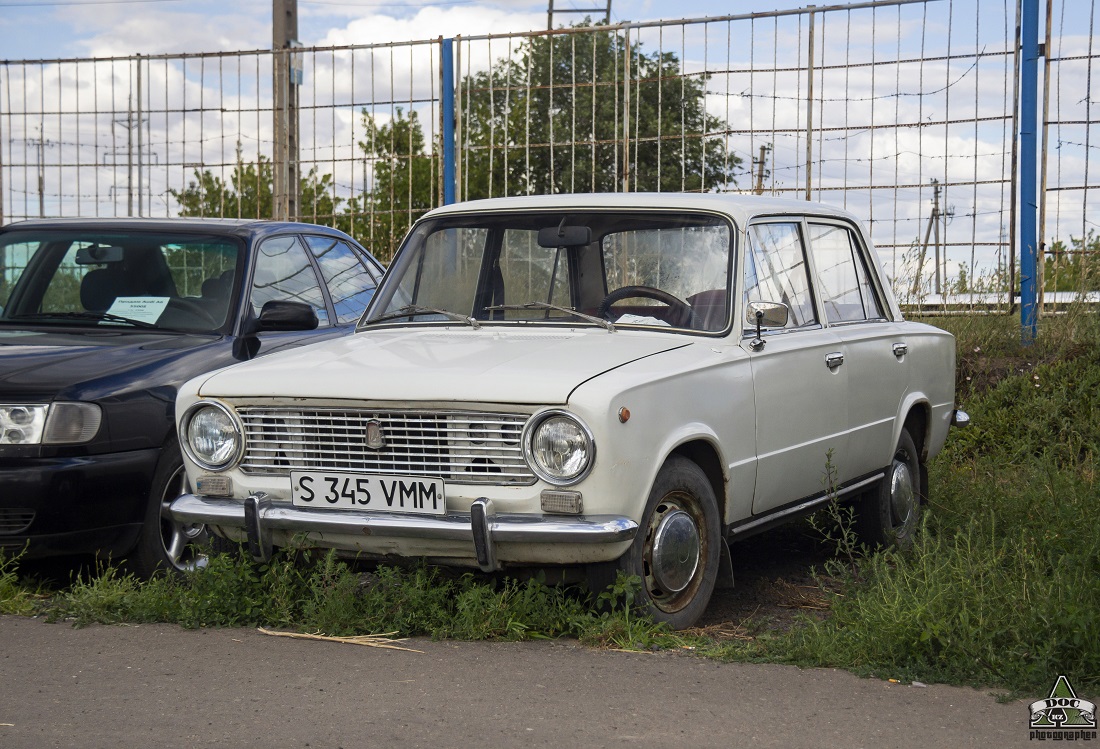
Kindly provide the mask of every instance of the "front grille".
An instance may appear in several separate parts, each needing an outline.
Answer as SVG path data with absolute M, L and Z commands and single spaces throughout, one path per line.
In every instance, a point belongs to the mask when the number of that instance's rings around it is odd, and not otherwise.
M 33 521 L 35 517 L 35 510 L 7 509 L 0 509 L 0 534 L 15 534 L 26 530 Z
M 242 407 L 238 410 L 245 432 L 246 449 L 240 470 L 253 474 L 285 474 L 292 470 L 354 472 L 439 477 L 455 483 L 529 485 L 536 479 L 524 461 L 521 438 L 527 415 L 472 412 L 374 411 L 348 409 Z M 380 449 L 371 449 L 366 444 L 367 423 L 378 421 L 385 443 Z

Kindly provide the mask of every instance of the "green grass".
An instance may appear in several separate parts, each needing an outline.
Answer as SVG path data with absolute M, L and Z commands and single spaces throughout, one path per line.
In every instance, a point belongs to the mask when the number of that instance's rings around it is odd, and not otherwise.
M 691 646 L 697 653 L 717 658 L 838 667 L 882 677 L 993 686 L 1034 695 L 1049 690 L 1060 673 L 1086 694 L 1100 685 L 1100 367 L 1100 319 L 1080 312 L 1045 321 L 1037 343 L 1021 346 L 1018 322 L 1004 317 L 952 317 L 933 321 L 958 336 L 959 400 L 973 418 L 970 430 L 954 430 L 945 449 L 930 466 L 931 501 L 922 532 L 908 552 L 859 553 L 846 530 L 852 519 L 843 507 L 817 526 L 837 555 L 820 582 L 831 607 L 826 617 L 807 618 L 788 632 L 759 632 L 751 639 L 720 642 L 672 632 L 637 615 L 631 606 L 638 581 L 621 578 L 598 607 L 578 588 L 445 572 L 433 567 L 378 568 L 366 573 L 322 552 L 283 553 L 261 568 L 234 554 L 213 555 L 208 570 L 182 579 L 162 578 L 143 584 L 110 566 L 45 595 L 41 584 L 18 578 L 18 558 L 0 557 L 0 613 L 41 615 L 82 625 L 94 622 L 175 622 L 187 627 L 262 626 L 339 635 L 382 633 L 466 639 L 524 639 L 567 636 L 595 645 L 643 649 Z
M 79 577 L 48 597 L 17 578 L 15 559 L 0 558 L 0 613 L 44 615 L 50 621 L 69 621 L 78 626 L 93 624 L 172 622 L 189 628 L 259 626 L 339 636 L 384 633 L 470 640 L 515 640 L 569 636 L 591 644 L 618 647 L 675 647 L 685 639 L 637 614 L 632 605 L 639 581 L 622 577 L 597 606 L 577 587 L 547 585 L 541 578 L 495 580 L 469 573 L 457 574 L 423 564 L 409 568 L 380 566 L 367 573 L 338 559 L 333 552 L 304 551 L 279 553 L 269 565 L 255 566 L 241 553 L 211 553 L 206 570 L 182 577 L 166 576 L 143 582 L 111 565 Z
M 1100 342 L 1095 318 L 1050 321 L 1040 342 L 1026 349 L 1003 335 L 1011 320 L 990 319 L 946 321 L 959 337 L 960 364 L 965 368 L 986 355 L 1010 364 L 1003 373 L 972 388 L 964 404 L 972 419 L 971 429 L 953 433 L 944 451 L 930 466 L 932 502 L 924 530 L 908 553 L 882 553 L 863 558 L 854 573 L 842 574 L 840 590 L 831 594 L 831 615 L 823 620 L 810 620 L 768 649 L 772 657 L 810 665 L 835 666 L 888 677 L 1000 686 L 1025 693 L 1049 690 L 1060 673 L 1084 690 L 1100 685 L 1100 495 L 1096 466 L 1100 452 Z

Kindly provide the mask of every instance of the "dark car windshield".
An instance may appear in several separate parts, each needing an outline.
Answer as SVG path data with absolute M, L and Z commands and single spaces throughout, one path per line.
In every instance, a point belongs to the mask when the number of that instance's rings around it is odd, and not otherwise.
M 428 220 L 414 227 L 361 325 L 407 323 L 498 323 L 597 325 L 613 330 L 621 325 L 665 330 L 722 331 L 729 325 L 733 230 L 728 221 L 712 215 L 653 211 L 549 211 L 479 213 Z
M 0 324 L 27 324 L 135 328 L 157 330 L 214 331 L 225 327 L 236 282 L 240 242 L 235 238 L 210 235 L 110 229 L 66 230 L 29 228 L 0 233 Z

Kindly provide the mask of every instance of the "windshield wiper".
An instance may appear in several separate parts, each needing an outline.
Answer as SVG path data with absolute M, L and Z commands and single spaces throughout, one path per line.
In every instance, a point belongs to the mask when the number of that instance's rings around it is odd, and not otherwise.
M 475 318 L 447 310 L 424 306 L 409 304 L 393 312 L 369 319 L 365 324 L 370 324 L 387 320 L 424 314 L 437 314 L 442 315 L 452 320 L 468 324 L 475 329 L 480 329 L 481 325 Z
M 47 319 L 53 318 L 62 319 L 77 319 L 124 323 L 144 329 L 167 330 L 149 322 L 126 317 L 107 312 L 85 312 L 59 311 L 58 312 L 28 313 L 14 315 L 8 319 L 14 320 Z
M 485 311 L 496 311 L 529 309 L 552 310 L 566 313 L 601 326 L 611 332 L 615 332 L 615 328 L 613 323 L 605 319 L 583 313 L 571 308 L 540 301 L 533 301 L 522 304 L 507 304 L 487 306 Z

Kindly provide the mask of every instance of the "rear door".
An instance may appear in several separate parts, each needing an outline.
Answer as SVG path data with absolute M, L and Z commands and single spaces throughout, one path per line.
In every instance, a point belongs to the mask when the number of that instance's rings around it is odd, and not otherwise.
M 873 281 L 869 259 L 866 255 L 870 248 L 861 240 L 861 234 L 845 222 L 810 218 L 807 231 L 811 256 L 818 280 L 817 291 L 826 323 L 840 340 L 848 388 L 849 451 L 843 462 L 854 478 L 886 466 L 893 448 L 893 427 L 908 380 L 908 344 L 899 325 L 887 319 L 881 293 Z

